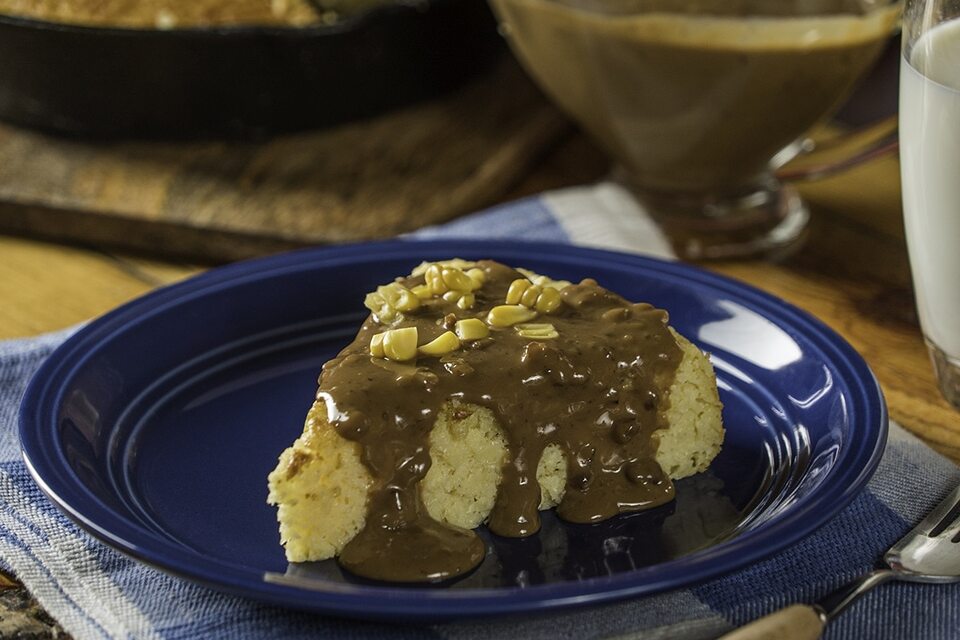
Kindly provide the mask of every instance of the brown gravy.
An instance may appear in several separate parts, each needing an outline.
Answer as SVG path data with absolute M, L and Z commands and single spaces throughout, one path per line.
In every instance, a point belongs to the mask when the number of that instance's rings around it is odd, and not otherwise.
M 557 444 L 566 455 L 568 486 L 557 513 L 566 521 L 582 523 L 598 522 L 620 513 L 655 507 L 673 499 L 674 486 L 655 461 L 656 443 L 652 432 L 665 427 L 666 391 L 673 381 L 683 353 L 667 326 L 667 313 L 644 303 L 634 304 L 588 280 L 562 288 L 560 308 L 535 320 L 552 324 L 558 336 L 548 340 L 529 339 L 510 327 L 492 330 L 489 337 L 469 342 L 445 356 L 421 356 L 403 363 L 370 356 L 370 339 L 387 327 L 370 316 L 351 345 L 323 367 L 318 398 L 326 401 L 328 416 L 339 434 L 362 445 L 362 461 L 374 479 L 365 526 L 343 550 L 338 562 L 355 575 L 391 581 L 438 581 L 466 573 L 482 562 L 486 548 L 475 533 L 432 520 L 422 502 L 418 486 L 430 467 L 429 436 L 441 406 L 449 400 L 490 408 L 504 432 L 508 451 L 489 527 L 496 534 L 513 537 L 533 536 L 540 529 L 539 507 L 541 495 L 535 472 L 545 447 Z M 510 284 L 523 275 L 491 260 L 478 262 L 486 277 L 471 309 L 460 309 L 456 303 L 435 296 L 388 328 L 417 327 L 421 345 L 448 331 L 459 318 L 485 318 L 493 307 L 503 304 Z M 409 288 L 424 284 L 423 275 L 398 281 Z
M 593 135 L 625 166 L 634 185 L 651 192 L 734 192 L 752 184 L 767 169 L 773 156 L 837 107 L 888 40 L 899 15 L 898 3 L 842 0 L 491 0 L 515 53 L 544 90 Z

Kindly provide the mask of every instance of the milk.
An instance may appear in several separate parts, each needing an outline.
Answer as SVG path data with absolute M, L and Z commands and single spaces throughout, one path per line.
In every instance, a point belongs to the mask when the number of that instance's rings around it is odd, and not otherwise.
M 921 325 L 925 336 L 950 357 L 960 359 L 960 18 L 935 27 L 918 39 L 910 55 L 910 61 L 901 59 L 900 102 L 900 125 L 901 165 L 905 227 Z

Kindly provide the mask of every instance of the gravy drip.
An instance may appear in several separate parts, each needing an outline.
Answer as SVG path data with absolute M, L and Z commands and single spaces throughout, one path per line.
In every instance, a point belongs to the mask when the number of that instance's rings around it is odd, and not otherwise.
M 443 357 L 420 357 L 405 364 L 370 356 L 370 338 L 386 328 L 417 327 L 421 345 L 452 329 L 457 319 L 486 317 L 492 307 L 503 304 L 510 283 L 524 275 L 497 262 L 478 262 L 487 276 L 472 309 L 463 310 L 437 296 L 388 327 L 369 317 L 352 343 L 322 368 L 318 398 L 326 401 L 328 417 L 341 436 L 362 445 L 362 461 L 374 479 L 365 525 L 338 557 L 342 566 L 356 575 L 388 581 L 440 581 L 468 572 L 482 561 L 486 547 L 475 533 L 432 520 L 424 507 L 418 485 L 430 468 L 429 435 L 442 405 L 449 400 L 488 407 L 496 417 L 507 441 L 507 454 L 489 527 L 496 534 L 512 537 L 533 536 L 540 528 L 538 508 L 542 497 L 535 473 L 544 448 L 557 444 L 566 455 L 568 484 L 557 514 L 565 520 L 578 523 L 598 522 L 620 513 L 656 507 L 674 498 L 673 484 L 655 461 L 657 442 L 652 433 L 666 427 L 667 392 L 673 381 L 683 353 L 667 326 L 667 313 L 644 303 L 632 304 L 589 279 L 563 288 L 561 308 L 534 321 L 553 323 L 559 337 L 540 341 L 523 337 L 513 328 L 491 328 L 490 337 L 462 344 L 461 348 Z M 424 283 L 422 275 L 399 280 L 408 288 Z

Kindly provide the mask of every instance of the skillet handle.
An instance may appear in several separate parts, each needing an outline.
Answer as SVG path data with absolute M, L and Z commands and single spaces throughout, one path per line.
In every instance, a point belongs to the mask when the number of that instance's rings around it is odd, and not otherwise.
M 720 640 L 815 640 L 820 637 L 825 625 L 825 616 L 820 609 L 809 605 L 795 604 L 758 619 L 723 636 Z

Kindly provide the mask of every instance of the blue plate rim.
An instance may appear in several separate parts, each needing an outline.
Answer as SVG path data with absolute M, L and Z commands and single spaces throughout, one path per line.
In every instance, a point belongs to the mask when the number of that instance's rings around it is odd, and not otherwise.
M 344 616 L 387 619 L 431 620 L 549 610 L 565 606 L 595 604 L 667 590 L 723 575 L 779 551 L 812 533 L 844 508 L 865 486 L 879 464 L 887 441 L 888 419 L 884 396 L 875 376 L 861 356 L 843 338 L 816 317 L 779 298 L 747 284 L 693 265 L 633 254 L 555 243 L 458 239 L 421 241 L 401 239 L 378 242 L 311 248 L 236 263 L 211 270 L 136 298 L 85 325 L 52 353 L 32 378 L 20 407 L 19 420 L 22 456 L 31 475 L 50 500 L 78 525 L 103 542 L 151 566 L 214 589 L 288 607 Z M 502 259 L 562 256 L 565 262 L 604 263 L 673 275 L 746 300 L 794 328 L 805 328 L 804 337 L 815 342 L 835 366 L 844 363 L 866 433 L 843 446 L 836 464 L 837 476 L 802 497 L 785 512 L 753 529 L 712 547 L 660 564 L 619 575 L 556 584 L 461 591 L 389 586 L 356 586 L 317 591 L 264 581 L 262 571 L 232 567 L 197 556 L 148 531 L 130 524 L 70 481 L 63 457 L 57 457 L 55 408 L 59 406 L 62 390 L 56 383 L 68 379 L 98 345 L 168 305 L 182 303 L 216 289 L 294 271 L 390 257 L 407 257 L 419 261 L 419 256 L 441 250 L 451 255 L 494 255 Z

